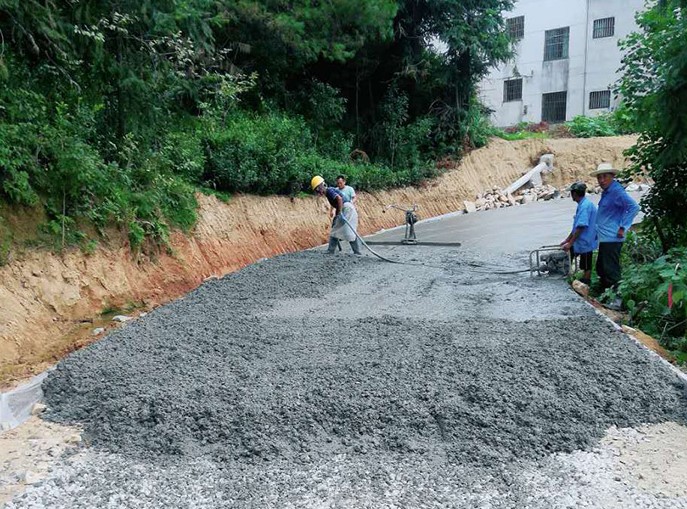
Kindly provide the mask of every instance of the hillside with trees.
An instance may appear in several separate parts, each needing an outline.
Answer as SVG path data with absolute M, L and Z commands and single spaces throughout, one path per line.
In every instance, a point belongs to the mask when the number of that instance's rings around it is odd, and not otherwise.
M 42 209 L 45 219 L 40 229 L 63 246 L 85 242 L 84 224 L 101 229 L 115 224 L 126 231 L 134 249 L 147 239 L 165 241 L 171 227 L 190 229 L 195 222 L 196 192 L 298 195 L 315 172 L 329 178 L 344 172 L 361 190 L 413 184 L 436 174 L 436 158 L 454 156 L 486 142 L 482 112 L 475 98 L 475 86 L 488 67 L 507 58 L 511 51 L 500 12 L 511 7 L 512 0 L 337 0 L 330 2 L 270 0 L 1 0 L 0 13 L 0 207 Z M 441 40 L 442 52 L 433 48 Z

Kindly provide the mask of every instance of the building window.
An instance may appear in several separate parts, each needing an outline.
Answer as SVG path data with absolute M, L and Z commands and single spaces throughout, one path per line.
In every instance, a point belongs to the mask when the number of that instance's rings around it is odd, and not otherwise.
M 545 43 L 544 60 L 547 61 L 565 59 L 569 57 L 569 27 L 568 27 L 551 30 L 545 31 Z
M 593 38 L 596 39 L 601 38 L 610 37 L 614 36 L 615 22 L 615 17 L 606 18 L 594 20 L 593 29 Z
M 512 18 L 506 20 L 507 28 L 507 33 L 510 38 L 515 41 L 520 40 L 524 38 L 524 16 L 520 16 Z
M 542 122 L 557 123 L 564 122 L 566 119 L 567 95 L 567 91 L 559 92 L 543 94 L 542 99 Z
M 522 100 L 522 84 L 523 82 L 522 78 L 517 79 L 506 80 L 504 83 L 504 96 L 503 101 L 506 102 L 517 101 Z
M 597 109 L 610 108 L 610 101 L 611 93 L 609 89 L 604 91 L 596 91 L 590 93 L 589 109 Z

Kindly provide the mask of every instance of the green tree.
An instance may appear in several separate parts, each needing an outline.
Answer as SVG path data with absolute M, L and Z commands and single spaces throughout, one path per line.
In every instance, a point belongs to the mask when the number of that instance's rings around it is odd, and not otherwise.
M 623 60 L 623 76 L 620 81 L 619 90 L 640 134 L 637 144 L 629 151 L 632 162 L 631 171 L 635 173 L 646 172 L 656 183 L 642 202 L 643 210 L 648 214 L 660 237 L 665 251 L 674 246 L 687 244 L 687 144 L 687 0 L 661 0 L 637 17 L 639 31 L 630 35 L 621 45 L 628 52 Z

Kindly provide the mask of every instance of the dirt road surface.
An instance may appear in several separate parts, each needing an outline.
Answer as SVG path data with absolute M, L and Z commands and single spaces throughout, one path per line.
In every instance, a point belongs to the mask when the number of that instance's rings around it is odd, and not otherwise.
M 55 460 L 48 475 L 6 503 L 8 508 L 164 507 L 371 508 L 687 508 L 687 393 L 683 379 L 589 307 L 560 279 L 501 273 L 526 267 L 526 250 L 561 240 L 567 233 L 575 204 L 560 201 L 428 222 L 417 227 L 420 239 L 463 242 L 461 248 L 375 247 L 382 253 L 408 264 L 387 264 L 370 256 L 328 255 L 316 250 L 265 260 L 234 274 L 207 283 L 185 297 L 132 322 L 102 340 L 62 361 L 46 383 L 47 420 L 84 429 L 82 447 Z M 377 238 L 398 238 L 398 230 Z

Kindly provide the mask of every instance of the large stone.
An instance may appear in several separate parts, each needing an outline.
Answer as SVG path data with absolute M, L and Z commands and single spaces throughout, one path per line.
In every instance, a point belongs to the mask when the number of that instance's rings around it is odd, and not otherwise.
M 473 213 L 477 211 L 477 208 L 474 202 L 468 201 L 464 201 L 465 211 L 467 213 Z
M 587 297 L 589 293 L 589 286 L 582 282 L 578 280 L 574 280 L 572 284 L 573 289 L 579 294 L 584 297 Z
M 540 163 L 543 163 L 550 169 L 554 168 L 553 167 L 554 154 L 545 154 L 540 157 Z
M 20 481 L 28 485 L 32 485 L 37 483 L 42 480 L 42 476 L 35 472 L 28 470 L 20 474 Z
M 33 405 L 31 412 L 31 414 L 35 416 L 38 415 L 42 414 L 47 408 L 48 407 L 44 404 L 38 402 Z
M 113 321 L 123 323 L 121 322 L 125 322 L 132 319 L 131 318 L 131 317 L 124 315 L 117 315 L 112 318 Z
M 66 438 L 66 443 L 71 444 L 79 444 L 82 442 L 82 438 L 80 434 L 76 433 L 75 433 Z

